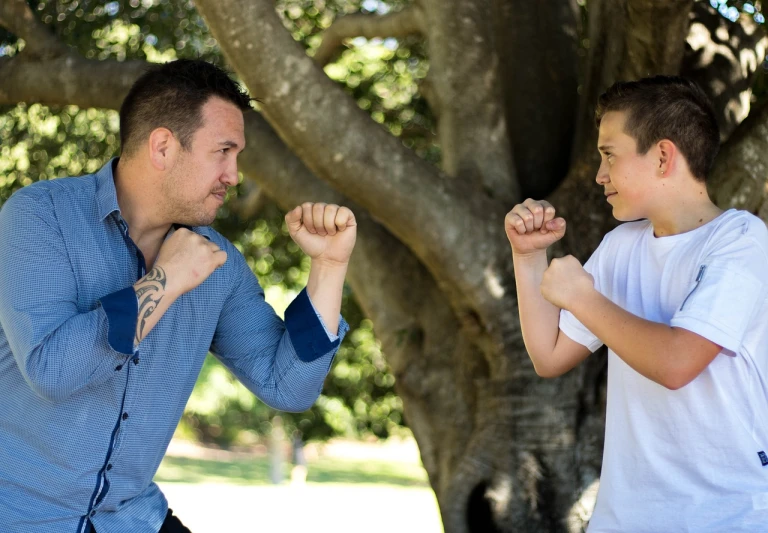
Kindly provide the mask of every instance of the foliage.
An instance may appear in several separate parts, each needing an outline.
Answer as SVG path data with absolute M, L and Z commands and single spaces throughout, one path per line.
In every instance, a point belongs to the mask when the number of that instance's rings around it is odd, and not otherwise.
M 104 3 L 86 0 L 30 1 L 37 15 L 62 41 L 88 58 L 161 62 L 181 57 L 199 57 L 222 64 L 219 48 L 190 0 L 127 0 Z M 38 180 L 94 172 L 110 158 L 119 154 L 119 121 L 117 111 L 71 107 L 54 108 L 38 104 L 21 104 L 0 109 L 0 205 L 17 189 Z M 352 296 L 346 293 L 343 312 L 353 328 L 340 349 L 321 398 L 309 412 L 282 416 L 287 431 L 300 430 L 306 439 L 321 439 L 336 435 L 373 435 L 384 438 L 404 426 L 401 401 L 393 391 L 394 378 L 389 372 L 371 323 L 364 319 Z M 422 43 L 412 38 L 404 41 L 355 39 L 327 71 L 330 77 L 340 83 L 374 119 L 422 156 L 437 163 L 440 153 L 434 142 L 434 119 L 415 88 L 429 69 Z M 269 432 L 274 411 L 255 399 L 216 360 L 209 356 L 184 416 L 181 430 L 223 445 L 256 440 Z M 281 312 L 305 283 L 309 264 L 288 236 L 278 209 L 269 203 L 256 220 L 242 220 L 225 205 L 215 226 L 238 246 L 261 281 L 270 302 Z M 276 6 L 287 28 L 311 53 L 320 43 L 320 34 L 338 15 L 357 11 L 382 13 L 402 7 L 403 1 L 349 0 L 281 0 Z M 0 56 L 12 56 L 24 49 L 25 43 L 0 27 Z M 230 196 L 236 198 L 245 193 L 239 185 Z

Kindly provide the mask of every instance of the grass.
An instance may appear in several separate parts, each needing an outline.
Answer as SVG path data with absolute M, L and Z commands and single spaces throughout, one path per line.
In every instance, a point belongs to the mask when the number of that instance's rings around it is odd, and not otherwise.
M 429 487 L 423 467 L 416 464 L 375 460 L 355 460 L 335 458 L 319 458 L 308 463 L 307 483 L 381 484 L 405 487 Z M 226 461 L 196 458 L 167 456 L 163 461 L 155 477 L 156 482 L 209 483 L 222 483 L 253 486 L 270 484 L 270 466 L 268 457 L 258 457 Z M 289 478 L 289 472 L 285 472 L 285 479 Z
M 372 454 L 370 446 L 364 455 L 355 455 L 355 449 L 343 448 L 327 454 L 308 455 L 308 472 L 306 484 L 290 484 L 290 464 L 285 463 L 284 483 L 277 485 L 270 484 L 270 463 L 268 455 L 220 453 L 197 449 L 198 453 L 173 453 L 165 457 L 155 478 L 174 512 L 193 533 L 218 533 L 222 531 L 235 531 L 239 533 L 260 533 L 266 531 L 297 531 L 310 530 L 316 533 L 389 533 L 403 531 L 425 533 L 439 533 L 443 531 L 436 499 L 428 483 L 426 474 L 417 457 Z

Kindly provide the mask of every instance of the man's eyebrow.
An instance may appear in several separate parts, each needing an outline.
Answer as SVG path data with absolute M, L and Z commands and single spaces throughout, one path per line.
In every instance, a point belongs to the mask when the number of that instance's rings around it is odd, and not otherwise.
M 218 145 L 236 149 L 237 148 L 239 147 L 238 143 L 235 142 L 230 140 L 224 140 L 226 141 L 222 141 L 218 142 Z

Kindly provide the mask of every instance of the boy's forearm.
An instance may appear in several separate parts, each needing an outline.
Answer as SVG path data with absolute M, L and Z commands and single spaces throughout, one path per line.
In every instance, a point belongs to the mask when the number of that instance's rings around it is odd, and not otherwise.
M 521 328 L 525 345 L 537 371 L 541 373 L 541 368 L 551 364 L 551 360 L 557 341 L 559 329 L 559 309 L 544 299 L 540 290 L 541 281 L 548 264 L 545 250 L 539 253 L 532 255 L 521 255 L 513 254 L 513 258 Z
M 611 301 L 595 289 L 574 302 L 569 309 L 579 321 L 618 355 L 628 365 L 647 378 L 663 386 L 673 389 L 679 388 L 687 383 L 701 371 L 701 352 L 689 342 L 682 342 L 680 331 L 667 325 L 643 319 L 625 310 Z

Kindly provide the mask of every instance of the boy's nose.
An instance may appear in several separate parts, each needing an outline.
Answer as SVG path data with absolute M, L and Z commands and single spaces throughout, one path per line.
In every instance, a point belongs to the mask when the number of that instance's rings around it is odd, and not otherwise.
M 606 183 L 610 182 L 610 178 L 608 172 L 604 170 L 606 169 L 601 165 L 598 171 L 595 179 L 598 184 L 603 185 Z

